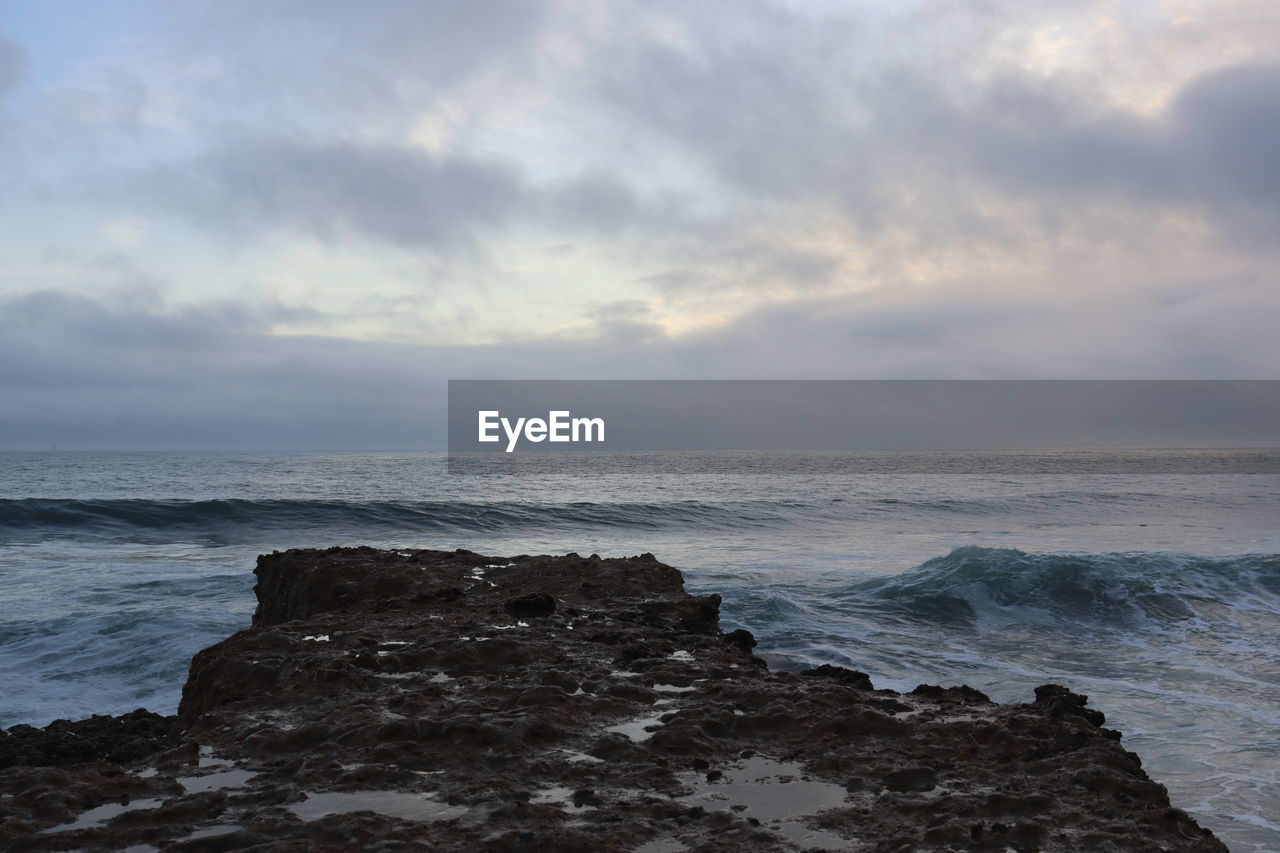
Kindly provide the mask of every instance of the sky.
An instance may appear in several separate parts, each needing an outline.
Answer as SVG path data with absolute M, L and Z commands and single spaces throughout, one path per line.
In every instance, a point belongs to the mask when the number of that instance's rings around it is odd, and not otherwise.
M 255 0 L 7 1 L 0 13 L 0 448 L 423 448 L 441 445 L 446 379 L 504 378 L 1137 378 L 1274 379 L 1279 360 L 1280 162 L 1280 6 L 1270 0 L 973 0 L 661 2 Z

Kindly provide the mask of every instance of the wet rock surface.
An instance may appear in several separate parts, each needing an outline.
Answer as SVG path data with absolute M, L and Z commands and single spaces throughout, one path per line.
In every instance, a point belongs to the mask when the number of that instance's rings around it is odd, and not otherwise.
M 195 656 L 178 715 L 159 752 L 56 766 L 30 751 L 31 761 L 0 770 L 0 844 L 12 850 L 533 850 L 562 851 L 985 850 L 1210 851 L 1227 849 L 1168 799 L 1081 695 L 1047 684 L 1028 705 L 1001 706 L 971 688 L 922 687 L 906 695 L 874 688 L 866 674 L 833 666 L 798 674 L 771 671 L 753 654 L 750 634 L 718 629 L 719 597 L 687 595 L 679 572 L 653 558 L 487 557 L 469 552 L 381 551 L 365 548 L 288 551 L 259 558 L 255 624 Z
M 96 715 L 80 721 L 57 720 L 42 728 L 25 725 L 17 725 L 0 732 L 0 769 L 16 765 L 58 766 L 101 760 L 124 763 L 145 757 L 164 748 L 176 717 L 159 715 L 140 708 L 132 712 L 118 716 Z

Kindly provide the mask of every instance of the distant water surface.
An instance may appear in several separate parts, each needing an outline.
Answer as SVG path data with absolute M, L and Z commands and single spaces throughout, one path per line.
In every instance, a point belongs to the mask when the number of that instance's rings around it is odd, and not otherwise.
M 1135 455 L 1119 451 L 1049 455 L 1033 468 L 986 467 L 961 454 L 907 464 L 846 454 L 682 454 L 616 457 L 596 476 L 542 471 L 515 475 L 449 475 L 443 454 L 347 453 L 0 453 L 0 704 L 0 726 L 147 708 L 173 711 L 192 653 L 247 625 L 254 605 L 252 568 L 257 554 L 281 548 L 366 544 L 384 547 L 466 548 L 490 554 L 547 553 L 653 554 L 683 570 L 693 591 L 722 593 L 725 627 L 747 627 L 775 666 L 794 669 L 826 661 L 866 670 L 880 686 L 969 683 L 1000 701 L 1028 701 L 1034 686 L 1056 680 L 1089 695 L 1174 799 L 1241 852 L 1280 848 L 1280 473 L 1184 473 L 1189 470 L 1280 471 L 1280 452 L 1214 450 Z

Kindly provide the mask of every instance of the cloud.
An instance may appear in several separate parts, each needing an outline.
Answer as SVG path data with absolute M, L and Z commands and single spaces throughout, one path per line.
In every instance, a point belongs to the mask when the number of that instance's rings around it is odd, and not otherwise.
M 1280 309 L 1280 296 L 1247 276 L 1176 282 L 1185 298 L 1169 303 L 1164 292 L 1110 293 L 1104 305 L 1062 283 L 1050 298 L 1030 293 L 1014 298 L 1003 282 L 968 281 L 932 294 L 917 290 L 811 298 L 759 308 L 726 325 L 677 337 L 655 327 L 645 304 L 608 303 L 592 306 L 593 334 L 435 347 L 277 333 L 273 329 L 299 320 L 296 311 L 272 305 L 218 302 L 169 308 L 157 294 L 136 294 L 128 307 L 60 292 L 34 292 L 0 303 L 0 393 L 7 403 L 0 413 L 0 440 L 5 448 L 85 447 L 425 449 L 442 446 L 446 379 L 463 378 L 1268 378 L 1280 354 L 1269 324 Z
M 1251 64 L 1226 68 L 1200 77 L 1182 91 L 1173 107 L 1175 125 L 1185 140 L 1192 171 L 1199 173 L 1198 191 L 1213 204 L 1230 205 L 1237 200 L 1248 202 L 1254 209 L 1267 215 L 1266 227 L 1272 236 L 1280 214 L 1280 163 L 1275 156 L 1275 141 L 1280 138 L 1280 65 L 1260 65 Z M 1232 224 L 1241 225 L 1238 217 Z
M 271 322 L 289 318 L 291 312 L 222 304 L 166 312 L 159 304 L 123 311 L 83 297 L 42 291 L 11 300 L 0 308 L 0 325 L 9 330 L 0 342 L 0 356 L 10 367 L 0 380 L 9 403 L 0 417 L 0 433 L 9 447 L 85 446 L 146 447 L 258 447 L 421 446 L 429 430 L 430 395 L 423 392 L 422 351 L 334 339 L 279 337 L 268 333 Z
M 480 0 L 461 4 L 432 0 L 385 0 L 372 9 L 339 0 L 263 0 L 247 11 L 219 3 L 185 4 L 158 10 L 163 40 L 156 48 L 182 76 L 184 108 L 188 118 L 207 130 L 225 131 L 229 123 L 307 135 L 321 128 L 347 141 L 374 132 L 405 128 L 443 98 L 474 85 L 483 87 L 513 73 L 527 80 L 536 59 L 535 50 L 553 4 L 544 0 Z
M 713 22 L 692 14 L 685 22 L 688 40 L 611 40 L 598 60 L 600 72 L 593 94 L 603 107 L 643 136 L 677 146 L 723 184 L 753 197 L 785 197 L 838 193 L 853 200 L 871 194 L 874 165 L 868 156 L 862 86 L 849 79 L 850 71 L 841 62 L 860 40 L 856 21 L 844 29 L 802 19 L 778 22 L 768 4 L 744 5 L 734 27 L 721 30 Z
M 1007 80 L 987 91 L 982 101 L 968 112 L 939 109 L 925 124 L 937 130 L 944 141 L 929 148 L 922 133 L 921 152 L 938 159 L 952 153 L 981 176 L 1012 192 L 1042 193 L 1045 204 L 1101 195 L 1143 203 L 1171 202 L 1196 205 L 1213 214 L 1239 207 L 1271 215 L 1280 210 L 1280 168 L 1269 154 L 1269 141 L 1280 131 L 1280 66 L 1246 65 L 1219 69 L 1189 81 L 1164 114 L 1150 118 L 1114 110 L 1097 111 L 1078 93 L 1062 93 L 1031 85 L 1025 80 Z
M 163 212 L 177 212 L 198 228 L 222 231 L 238 240 L 271 239 L 280 231 L 299 234 L 329 245 L 368 243 L 424 252 L 476 251 L 487 238 L 517 227 L 536 228 L 560 235 L 597 237 L 624 233 L 632 229 L 670 231 L 693 226 L 694 218 L 669 197 L 644 198 L 615 176 L 591 172 L 534 185 L 516 162 L 458 154 L 438 153 L 410 146 L 272 139 L 246 141 L 207 153 L 185 163 L 151 170 L 135 182 Z
M 22 74 L 26 63 L 25 53 L 17 43 L 10 40 L 0 33 L 0 101 L 14 88 Z
M 790 16 L 773 21 L 776 9 L 757 3 L 723 34 L 692 15 L 686 41 L 634 41 L 612 56 L 594 92 L 605 109 L 659 144 L 674 146 L 745 204 L 826 205 L 846 218 L 848 228 L 868 239 L 885 230 L 914 229 L 918 247 L 978 239 L 999 243 L 1021 239 L 1019 223 L 996 223 L 988 212 L 993 198 L 1034 204 L 1041 228 L 1065 222 L 1088 227 L 1089 207 L 1100 200 L 1134 206 L 1134 216 L 1149 216 L 1152 207 L 1181 204 L 1199 210 L 1228 232 L 1256 213 L 1272 218 L 1277 202 L 1275 160 L 1266 155 L 1276 131 L 1280 66 L 1254 65 L 1219 68 L 1190 79 L 1166 111 L 1152 114 L 1100 97 L 1097 81 L 1065 75 L 1048 77 L 1025 67 L 991 65 L 964 53 L 967 67 L 943 51 L 928 57 L 929 30 L 905 36 L 918 51 L 909 62 L 890 61 L 867 16 Z M 967 23 L 978 42 L 967 47 L 979 57 L 1003 32 L 977 15 Z M 966 23 L 952 14 L 943 17 L 960 32 Z M 754 15 L 756 27 L 742 25 Z
M 148 107 L 148 94 L 146 85 L 134 75 L 117 70 L 103 69 L 92 80 L 57 89 L 49 94 L 49 102 L 53 112 L 60 118 L 77 125 L 90 128 L 118 129 L 135 133 L 141 129 Z
M 110 18 L 131 40 L 102 39 L 95 53 L 50 75 L 43 109 L 3 109 L 26 125 L 16 150 L 28 158 L 7 182 L 30 203 L 8 219 L 0 283 L 9 293 L 46 285 L 91 294 L 98 285 L 64 263 L 73 246 L 95 253 L 128 247 L 174 302 L 149 309 L 111 295 L 46 308 L 44 316 L 101 324 L 84 342 L 150 317 L 134 334 L 198 341 L 203 327 L 218 340 L 189 357 L 190 376 L 212 375 L 259 352 L 257 388 L 284 363 L 310 378 L 322 373 L 305 340 L 411 385 L 414 374 L 380 359 L 419 358 L 437 379 L 458 364 L 493 374 L 581 375 L 581 370 L 658 375 L 1261 375 L 1273 354 L 1257 318 L 1273 313 L 1280 174 L 1270 150 L 1280 124 L 1280 57 L 1249 20 L 1266 5 L 1230 0 L 1231 20 L 1193 9 L 1176 17 L 1154 6 L 1123 17 L 1105 3 L 805 4 L 747 0 L 727 11 L 680 3 L 619 3 L 585 9 L 553 0 L 445 4 L 389 0 L 370 9 L 335 0 L 267 0 L 248 11 L 216 3 L 177 4 Z M 236 306 L 250 289 L 268 304 L 310 308 L 287 321 L 256 307 L 228 319 L 210 305 Z M 66 113 L 131 131 L 67 134 Z M 394 357 L 369 340 L 418 341 Z M 364 335 L 366 342 L 301 337 L 301 332 Z M 340 385 L 316 379 L 315 395 Z M 116 356 L 136 349 L 121 337 Z
M 928 252 L 1007 251 L 1038 237 L 1114 235 L 1122 211 L 1136 233 L 1169 208 L 1205 216 L 1224 233 L 1264 232 L 1275 207 L 1265 153 L 1275 71 L 1258 64 L 1193 76 L 1165 111 L 1142 111 L 1100 89 L 1098 80 L 1059 60 L 1048 75 L 1037 64 L 1037 32 L 1062 31 L 1062 44 L 1098 46 L 1069 27 L 1110 19 L 1105 9 L 1050 2 L 1032 8 L 997 2 L 964 9 L 934 2 L 899 8 L 796 8 L 768 2 L 742 3 L 728 16 L 683 5 L 619 4 L 606 13 L 573 13 L 557 3 L 424 4 L 393 0 L 372 12 L 343 3 L 269 0 L 248 15 L 211 4 L 169 10 L 162 18 L 169 53 L 182 51 L 188 70 L 169 62 L 139 76 L 150 101 L 181 101 L 197 135 L 143 181 L 199 228 L 231 228 L 239 240 L 281 229 L 331 242 L 365 240 L 433 253 L 453 244 L 472 246 L 501 228 L 534 229 L 553 240 L 590 238 L 627 262 L 651 259 L 625 281 L 670 280 L 715 291 L 739 275 L 718 261 L 771 229 L 774 245 L 760 250 L 804 265 L 796 280 L 824 285 L 842 278 L 831 247 L 801 246 L 794 233 L 816 220 L 890 276 Z M 1156 19 L 1156 34 L 1185 51 L 1197 25 Z M 157 68 L 174 68 L 178 83 L 159 80 Z M 424 124 L 432 127 L 430 147 L 417 139 Z M 102 93 L 103 80 L 71 91 Z M 100 97 L 81 107 L 106 110 Z
M 411 148 L 337 143 L 311 144 L 274 140 L 248 142 L 209 154 L 179 168 L 165 168 L 146 175 L 149 192 L 187 215 L 199 225 L 220 227 L 242 237 L 259 235 L 284 228 L 330 244 L 370 238 L 402 247 L 440 247 L 470 240 L 478 229 L 500 225 L 517 214 L 525 202 L 525 187 L 517 170 L 501 163 L 463 157 L 440 156 Z
M 597 173 L 588 173 L 544 190 L 548 209 L 547 213 L 554 224 L 566 226 L 577 231 L 609 232 L 624 228 L 645 217 L 644 202 L 624 183 L 615 176 Z

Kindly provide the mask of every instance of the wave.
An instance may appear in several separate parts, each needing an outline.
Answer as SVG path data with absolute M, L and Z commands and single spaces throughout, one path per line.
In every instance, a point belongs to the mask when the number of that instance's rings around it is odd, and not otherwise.
M 897 513 L 905 510 L 927 514 L 986 516 L 1007 514 L 1011 512 L 1025 513 L 1054 513 L 1077 508 L 1093 512 L 1099 505 L 1142 506 L 1146 509 L 1173 503 L 1223 503 L 1222 499 L 1207 499 L 1198 495 L 1173 495 L 1150 492 L 1126 491 L 1062 490 L 1050 492 L 1035 492 L 1001 496 L 966 496 L 921 498 L 903 498 L 897 497 L 869 499 L 865 504 L 869 513 Z M 1238 498 L 1230 496 L 1226 498 L 1226 505 L 1230 505 Z
M 888 498 L 851 494 L 842 498 L 820 495 L 801 500 L 773 497 L 732 500 L 531 502 L 523 500 L 330 500 L 289 498 L 181 500 L 117 499 L 0 499 L 0 543 L 20 543 L 67 538 L 88 541 L 157 543 L 186 541 L 225 543 L 257 541 L 262 533 L 307 535 L 321 532 L 358 538 L 407 533 L 502 533 L 539 529 L 551 531 L 594 529 L 726 532 L 761 531 L 829 524 L 877 523 L 889 515 L 928 526 L 939 516 L 1005 517 L 1095 515 L 1100 501 L 1122 512 L 1125 504 L 1150 512 L 1176 511 L 1187 496 L 1071 491 L 1054 494 L 1037 493 L 995 497 Z M 1227 497 L 1223 509 L 1234 510 L 1233 497 Z
M 1084 629 L 1163 629 L 1202 619 L 1210 621 L 1221 619 L 1226 611 L 1257 612 L 1280 617 L 1280 554 L 1263 554 L 1218 558 L 1172 553 L 1027 553 L 1019 550 L 968 546 L 933 559 L 901 575 L 863 580 L 848 586 L 840 596 L 847 609 L 887 613 L 906 620 L 985 627 L 1018 625 L 1051 626 L 1057 630 Z
M 285 500 L 217 499 L 200 501 L 124 499 L 100 500 L 48 499 L 0 500 L 0 541 L 20 541 L 62 536 L 150 541 L 159 536 L 243 537 L 244 533 L 282 530 L 300 532 L 317 530 L 374 532 L 405 531 L 489 532 L 536 527 L 555 529 L 589 526 L 640 529 L 676 528 L 734 530 L 773 526 L 792 522 L 806 511 L 797 505 L 766 502 L 705 503 L 693 501 L 662 503 L 611 503 L 577 502 L 549 504 L 502 502 Z

